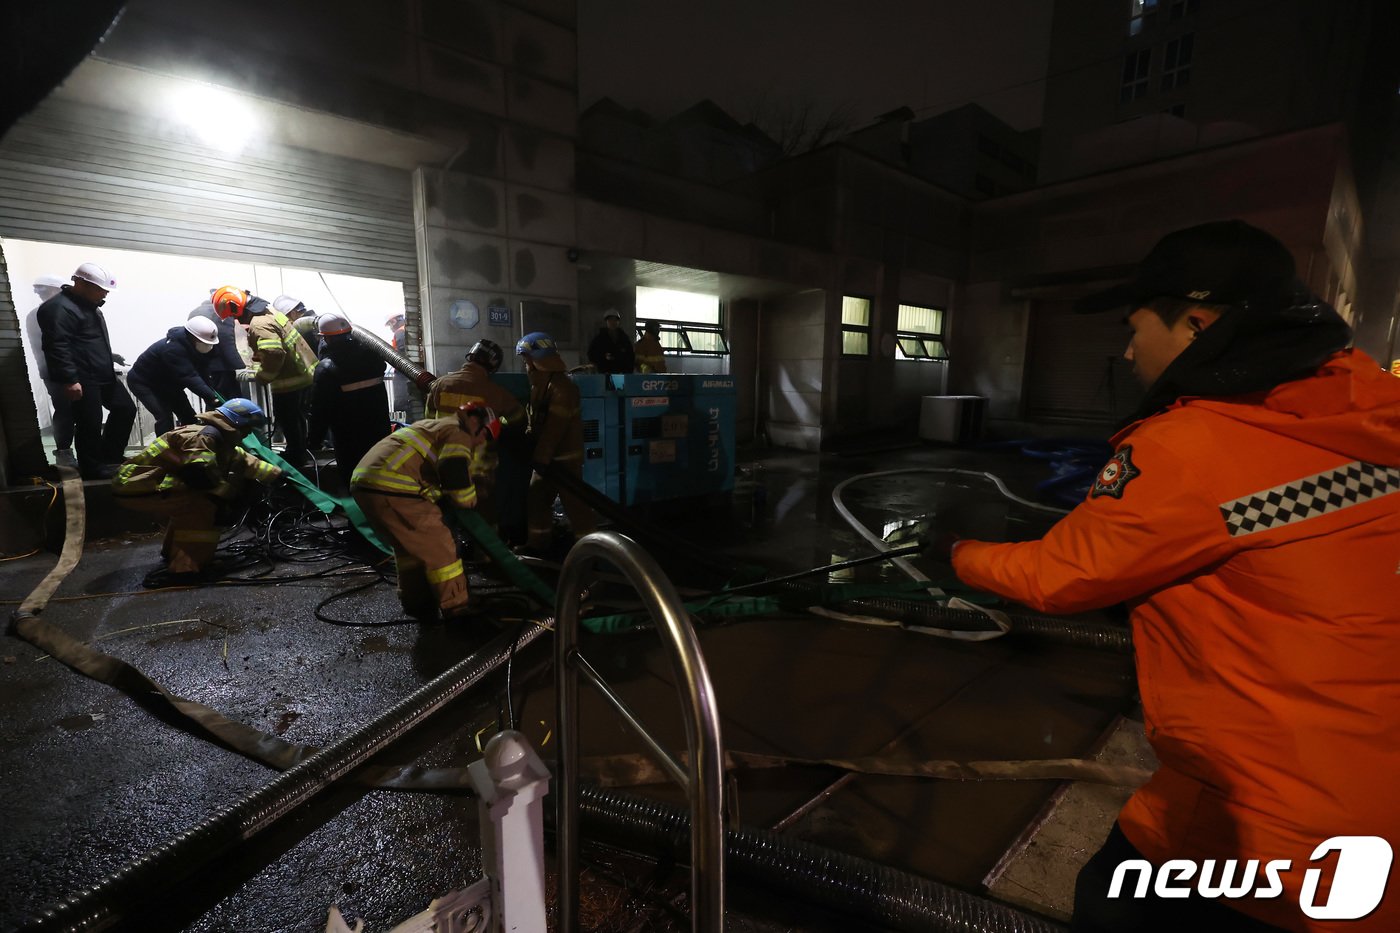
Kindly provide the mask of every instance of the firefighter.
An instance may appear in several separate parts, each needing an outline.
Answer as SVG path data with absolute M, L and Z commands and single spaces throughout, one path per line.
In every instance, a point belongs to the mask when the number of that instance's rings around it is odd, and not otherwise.
M 159 436 L 142 451 L 123 463 L 112 481 L 114 498 L 127 508 L 169 516 L 162 553 L 176 582 L 199 579 L 214 555 L 220 534 L 215 522 L 219 504 L 237 500 L 243 491 L 245 478 L 269 485 L 282 476 L 282 470 L 245 452 L 238 444 L 249 432 L 266 421 L 262 410 L 248 399 L 234 398 L 214 409 L 195 416 L 195 423 L 177 428 Z
M 352 338 L 352 324 L 339 312 L 328 312 L 317 316 L 317 327 L 320 337 L 319 354 L 322 360 L 315 373 L 311 397 L 308 438 L 311 449 L 322 448 L 328 429 L 333 439 L 337 470 L 348 490 L 356 467 L 373 446 L 390 433 L 388 397 L 383 378 L 384 362 L 374 351 Z
M 1128 603 L 1147 736 L 1161 765 L 1124 806 L 1104 845 L 1079 874 L 1074 909 L 1075 930 L 1332 929 L 1300 913 L 1313 869 L 1286 872 L 1275 895 L 1209 900 L 1181 887 L 1140 897 L 1114 897 L 1111 880 L 1124 860 L 1196 865 L 1323 861 L 1322 842 L 1338 837 L 1400 838 L 1400 804 L 1393 785 L 1400 768 L 1400 579 L 1395 570 L 1400 537 L 1400 385 L 1350 342 L 1351 330 L 1338 314 L 1297 280 L 1291 252 L 1273 236 L 1240 221 L 1222 221 L 1176 231 L 1160 241 L 1140 264 L 1133 280 L 1082 301 L 1078 311 L 1123 311 L 1133 334 L 1125 354 L 1148 393 L 1084 500 L 1039 542 L 945 541 L 944 551 L 962 581 L 1045 612 L 1070 613 Z M 1341 930 L 1400 930 L 1400 883 L 1393 879 L 1381 908 Z M 1330 893 L 1338 900 L 1342 874 L 1339 866 Z
M 197 396 L 207 409 L 218 404 L 219 396 L 209 383 L 211 355 L 219 342 L 218 328 L 212 320 L 197 316 L 187 319 L 184 325 L 170 328 L 165 337 L 155 342 L 140 354 L 127 376 L 128 388 L 153 416 L 155 435 L 162 435 L 174 428 L 176 415 L 182 425 L 193 424 L 196 415 L 186 395 L 187 390 Z
M 285 439 L 284 459 L 295 466 L 307 460 L 306 427 L 303 407 L 306 388 L 310 386 L 317 361 L 315 355 L 288 318 L 281 312 L 274 309 L 264 300 L 236 287 L 224 286 L 216 290 L 211 302 L 221 318 L 233 318 L 248 327 L 248 339 L 255 365 L 254 378 L 269 386 L 272 396 L 273 415 Z
M 598 372 L 606 374 L 624 374 L 633 372 L 635 361 L 634 349 L 632 343 L 621 327 L 621 319 L 617 312 L 609 310 L 604 319 L 604 325 L 597 333 L 589 345 L 587 356 Z
M 582 483 L 583 438 L 580 393 L 568 374 L 550 334 L 534 331 L 517 342 L 516 351 L 525 361 L 530 383 L 529 428 L 533 441 L 532 463 L 534 470 L 527 498 L 528 550 L 547 555 L 553 550 L 553 505 L 557 493 L 561 498 L 575 539 L 596 530 L 596 519 L 591 509 L 570 492 L 558 490 L 554 481 L 546 477 L 545 470 L 551 467 L 566 473 Z
M 650 321 L 645 324 L 644 333 L 637 341 L 634 348 L 638 371 L 642 373 L 666 373 L 667 369 L 662 345 L 659 339 L 661 324 L 656 321 Z
M 503 352 L 499 345 L 487 338 L 475 343 L 467 353 L 464 365 L 460 369 L 436 379 L 429 388 L 426 404 L 428 418 L 440 417 L 465 405 L 475 403 L 484 405 L 496 415 L 503 429 L 514 425 L 523 428 L 526 420 L 523 405 L 507 390 L 491 379 L 502 363 Z M 498 454 L 494 439 L 476 462 L 476 471 L 473 476 L 478 496 L 477 511 L 490 526 L 496 527 L 498 518 L 494 494 L 495 476 L 498 464 Z
M 392 396 L 391 400 L 393 413 L 402 413 L 405 421 L 410 420 L 411 399 L 408 378 L 394 366 L 391 374 Z M 406 326 L 406 315 L 402 312 L 393 312 L 385 319 L 385 326 L 391 333 L 390 345 L 397 352 L 402 355 L 407 353 Z
M 422 420 L 396 431 L 379 441 L 355 468 L 351 485 L 352 496 L 379 537 L 393 549 L 398 579 L 398 596 L 406 613 L 423 621 L 440 614 L 444 620 L 459 619 L 478 612 L 469 599 L 468 582 L 453 534 L 445 522 L 441 509 L 474 509 L 478 500 L 472 477 L 474 461 L 484 452 L 488 435 L 499 433 L 499 427 L 484 406 L 472 404 L 447 417 Z

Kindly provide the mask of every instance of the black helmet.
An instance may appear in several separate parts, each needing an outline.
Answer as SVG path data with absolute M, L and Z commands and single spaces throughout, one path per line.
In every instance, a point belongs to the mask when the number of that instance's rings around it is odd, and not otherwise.
M 490 373 L 495 373 L 499 368 L 503 359 L 503 351 L 499 345 L 488 339 L 482 339 L 472 346 L 466 354 L 466 360 L 482 366 Z

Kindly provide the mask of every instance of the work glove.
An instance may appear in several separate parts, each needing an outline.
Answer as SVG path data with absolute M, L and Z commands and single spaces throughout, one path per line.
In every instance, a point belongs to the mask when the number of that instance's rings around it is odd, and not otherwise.
M 956 532 L 947 531 L 931 530 L 919 539 L 922 546 L 921 554 L 938 560 L 945 563 L 951 563 L 953 550 L 962 539 Z

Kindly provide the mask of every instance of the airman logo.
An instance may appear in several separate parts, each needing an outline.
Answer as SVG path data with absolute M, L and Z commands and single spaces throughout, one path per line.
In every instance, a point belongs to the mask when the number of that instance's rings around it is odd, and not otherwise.
M 1090 498 L 1105 496 L 1121 499 L 1127 483 L 1142 473 L 1131 462 L 1131 445 L 1127 445 L 1118 450 L 1099 473 L 1090 491 Z

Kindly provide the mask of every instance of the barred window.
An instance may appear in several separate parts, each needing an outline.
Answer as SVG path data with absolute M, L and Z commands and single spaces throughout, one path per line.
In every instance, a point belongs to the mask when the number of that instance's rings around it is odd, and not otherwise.
M 661 324 L 660 341 L 665 350 L 682 355 L 709 356 L 727 356 L 730 351 L 723 333 L 722 309 L 719 296 L 643 286 L 637 286 L 636 291 L 636 318 L 640 321 L 656 321 Z

